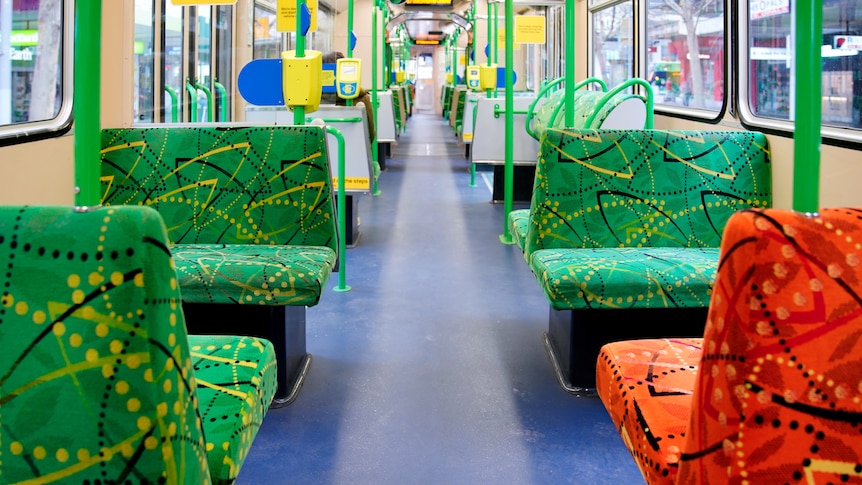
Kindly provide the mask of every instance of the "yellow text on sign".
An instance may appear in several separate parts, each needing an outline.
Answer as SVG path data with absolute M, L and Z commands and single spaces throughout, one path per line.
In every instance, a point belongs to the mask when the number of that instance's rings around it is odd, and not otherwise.
M 177 5 L 222 5 L 235 4 L 237 0 L 172 0 L 172 4 Z
M 296 22 L 297 8 L 296 0 L 278 0 L 277 5 L 277 31 L 282 32 L 292 32 L 296 31 Z M 310 17 L 311 21 L 309 31 L 317 31 L 317 20 L 318 0 L 307 0 L 306 3 L 310 11 Z
M 497 32 L 498 48 L 504 50 L 506 43 L 506 33 L 505 29 L 500 28 Z M 517 42 L 517 35 L 513 40 L 513 49 L 517 50 L 521 47 Z
M 322 80 L 321 82 L 322 86 L 334 86 L 336 79 L 334 71 L 329 70 L 325 68 L 322 72 Z
M 516 16 L 514 19 L 514 25 L 515 35 L 513 41 L 519 44 L 545 44 L 546 37 L 545 34 L 545 16 Z
M 365 177 L 345 177 L 345 190 L 370 190 L 370 182 L 369 178 Z M 332 181 L 333 190 L 338 188 L 338 178 L 333 176 Z

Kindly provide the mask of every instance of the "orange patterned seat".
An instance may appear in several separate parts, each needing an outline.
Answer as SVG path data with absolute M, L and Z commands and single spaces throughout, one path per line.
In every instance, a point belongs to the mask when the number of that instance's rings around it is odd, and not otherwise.
M 742 211 L 729 220 L 722 243 L 720 264 L 703 339 L 632 340 L 604 345 L 597 363 L 597 391 L 648 483 L 862 483 L 862 260 L 862 209 L 826 209 L 815 215 L 782 210 L 766 209 Z

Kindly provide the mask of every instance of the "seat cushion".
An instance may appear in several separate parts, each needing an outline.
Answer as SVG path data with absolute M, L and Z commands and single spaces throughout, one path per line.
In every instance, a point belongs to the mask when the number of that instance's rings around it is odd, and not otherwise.
M 176 262 L 179 284 L 183 301 L 187 303 L 223 303 L 280 306 L 312 306 L 317 304 L 335 263 L 336 254 L 331 248 L 320 246 L 190 244 L 177 244 L 170 247 Z
M 702 338 L 679 338 L 675 339 L 650 339 L 613 342 L 602 347 L 598 359 L 596 375 L 597 391 L 620 434 L 648 483 L 673 483 L 676 476 L 689 422 L 692 394 L 702 351 Z
M 236 478 L 275 394 L 277 385 L 277 366 L 273 346 L 269 341 L 251 337 L 231 336 L 189 335 L 189 342 L 211 477 L 214 483 L 232 483 Z
M 557 310 L 576 309 L 661 308 L 684 307 L 696 308 L 708 306 L 718 262 L 719 248 L 567 248 L 539 250 L 532 253 L 528 262 L 544 290 L 552 307 Z
M 527 232 L 530 221 L 530 213 L 529 209 L 512 210 L 508 217 L 509 228 L 516 243 L 521 249 L 523 252 L 525 244 Z

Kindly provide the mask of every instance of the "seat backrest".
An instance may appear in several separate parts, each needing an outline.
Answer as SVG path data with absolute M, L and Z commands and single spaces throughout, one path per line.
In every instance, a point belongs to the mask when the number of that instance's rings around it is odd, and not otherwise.
M 324 130 L 318 126 L 206 126 L 200 127 L 152 125 L 145 127 L 102 130 L 101 179 L 104 205 L 146 205 L 156 208 L 165 221 L 171 243 L 206 244 L 274 244 L 328 246 L 337 252 L 337 242 L 330 175 Z
M 734 215 L 727 224 L 703 342 L 703 352 L 692 402 L 692 411 L 676 483 L 744 483 L 858 483 L 862 474 L 862 418 L 862 264 L 862 209 L 825 209 L 814 215 L 781 210 L 750 210 Z
M 0 437 L 3 449 L 0 465 L 0 483 L 14 483 L 35 479 L 39 483 L 144 483 L 208 483 L 210 478 L 190 356 L 174 266 L 167 246 L 166 231 L 157 211 L 143 207 L 110 207 L 76 214 L 71 207 L 4 207 L 0 207 L 0 254 L 4 260 L 2 304 L 0 311 Z
M 525 249 L 527 254 L 540 249 L 607 247 L 719 247 L 722 230 L 729 216 L 738 210 L 753 207 L 769 207 L 771 203 L 771 167 L 766 137 L 757 132 L 631 130 L 570 130 L 548 129 L 542 140 L 533 191 L 530 220 Z
M 644 129 L 647 117 L 647 109 L 643 98 L 629 93 L 621 92 L 610 94 L 608 92 L 579 89 L 574 91 L 573 112 L 573 124 L 570 128 L 577 129 L 598 128 L 609 129 Z M 533 120 L 533 129 L 539 140 L 547 128 L 565 128 L 565 89 L 559 89 L 548 96 L 547 101 L 537 110 Z

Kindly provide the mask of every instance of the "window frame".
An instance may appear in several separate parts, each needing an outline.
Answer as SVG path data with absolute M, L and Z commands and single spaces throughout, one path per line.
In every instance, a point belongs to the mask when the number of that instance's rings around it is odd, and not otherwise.
M 786 137 L 792 137 L 795 129 L 795 120 L 790 119 L 786 120 L 755 115 L 750 102 L 751 87 L 748 81 L 751 75 L 750 64 L 750 1 L 739 0 L 740 7 L 737 11 L 737 27 L 736 66 L 735 78 L 737 79 L 735 106 L 740 122 L 745 129 L 761 131 Z M 821 122 L 821 131 L 822 143 L 830 145 L 859 149 L 862 144 L 862 128 L 841 127 L 826 125 Z M 791 8 L 795 12 L 796 4 L 790 1 Z
M 62 47 L 60 51 L 60 65 L 58 78 L 61 82 L 61 100 L 59 108 L 55 116 L 44 120 L 13 123 L 0 125 L 0 146 L 6 146 L 30 142 L 48 138 L 58 137 L 68 132 L 72 126 L 73 104 L 74 21 L 74 0 L 62 0 L 61 7 Z
M 654 107 L 656 113 L 682 119 L 712 124 L 719 124 L 725 117 L 729 108 L 734 90 L 732 83 L 736 79 L 729 74 L 734 65 L 733 56 L 735 51 L 732 47 L 732 20 L 734 15 L 733 0 L 719 0 L 723 7 L 723 16 L 724 32 L 723 39 L 724 61 L 722 65 L 722 74 L 724 89 L 721 105 L 718 110 L 702 109 L 664 103 L 656 99 Z M 648 77 L 647 49 L 647 32 L 648 0 L 632 0 L 635 2 L 636 22 L 635 29 L 636 33 L 637 53 L 636 74 L 643 79 Z

